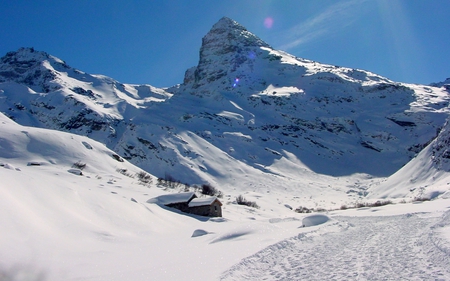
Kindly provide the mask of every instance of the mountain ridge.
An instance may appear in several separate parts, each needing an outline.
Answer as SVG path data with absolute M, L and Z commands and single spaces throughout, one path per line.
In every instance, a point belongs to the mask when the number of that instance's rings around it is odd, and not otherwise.
M 4 57 L 0 66 L 0 110 L 21 124 L 66 131 L 88 136 L 103 143 L 131 162 L 159 177 L 169 174 L 182 181 L 194 183 L 206 182 L 221 186 L 234 177 L 239 188 L 247 189 L 263 179 L 268 187 L 276 186 L 277 182 L 303 190 L 308 186 L 299 187 L 292 182 L 302 177 L 314 178 L 316 174 L 327 176 L 344 176 L 358 173 L 381 177 L 388 176 L 396 172 L 434 139 L 448 117 L 449 95 L 445 88 L 399 83 L 367 71 L 334 66 L 299 58 L 274 49 L 231 19 L 222 18 L 203 39 L 198 65 L 188 70 L 183 83 L 166 89 L 160 89 L 147 85 L 123 84 L 102 75 L 91 75 L 65 65 L 62 60 L 55 59 L 56 69 L 45 55 L 39 64 L 18 63 L 13 51 Z

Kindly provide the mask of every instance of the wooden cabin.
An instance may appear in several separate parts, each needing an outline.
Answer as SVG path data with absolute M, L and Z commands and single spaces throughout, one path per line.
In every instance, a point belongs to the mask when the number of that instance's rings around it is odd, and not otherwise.
M 189 212 L 189 206 L 188 206 L 190 201 L 197 197 L 194 192 L 184 192 L 182 193 L 178 193 L 163 195 L 157 197 L 159 203 L 168 207 L 174 208 L 180 210 L 184 212 Z
M 221 210 L 222 203 L 216 198 L 218 197 L 206 197 L 204 198 L 195 198 L 190 201 L 188 206 L 189 208 L 189 213 L 195 214 L 203 216 L 216 217 L 222 217 L 222 208 Z
M 202 216 L 217 217 L 222 217 L 222 210 L 221 208 L 222 204 L 217 197 L 207 197 L 197 198 L 194 192 L 185 192 L 181 193 L 178 193 L 162 195 L 147 201 L 149 203 L 155 203 L 163 205 L 169 207 L 177 209 L 183 212 Z

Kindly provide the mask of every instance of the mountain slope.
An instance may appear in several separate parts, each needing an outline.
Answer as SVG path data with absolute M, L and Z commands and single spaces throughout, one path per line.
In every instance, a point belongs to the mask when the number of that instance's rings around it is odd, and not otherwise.
M 384 181 L 373 186 L 369 190 L 369 198 L 402 198 L 425 199 L 432 199 L 440 196 L 444 198 L 450 198 L 450 144 L 450 122 L 447 122 L 437 138 L 424 149 L 413 159 L 407 164 L 394 174 Z
M 375 176 L 388 176 L 396 172 L 436 137 L 448 116 L 449 95 L 445 88 L 398 83 L 367 71 L 328 65 L 295 57 L 274 49 L 231 19 L 222 17 L 203 38 L 198 65 L 186 71 L 184 83 L 168 89 L 159 89 L 146 85 L 126 85 L 100 75 L 90 75 L 66 66 L 63 62 L 47 54 L 29 49 L 9 53 L 2 60 L 0 70 L 0 110 L 21 124 L 67 131 L 88 136 L 103 143 L 131 162 L 159 177 L 168 175 L 187 183 L 209 183 L 228 189 L 257 190 L 290 188 L 304 194 L 310 187 L 299 180 L 322 178 L 320 185 L 327 186 L 331 176 L 347 176 L 360 173 Z
M 31 48 L 22 48 L 15 52 L 11 52 L 1 58 L 0 71 L 0 82 L 2 82 L 2 111 L 15 120 L 23 124 L 74 132 L 86 135 L 99 134 L 98 138 L 105 139 L 115 135 L 113 127 L 119 128 L 125 120 L 133 118 L 137 109 L 142 108 L 151 103 L 164 101 L 172 95 L 163 90 L 147 85 L 132 85 L 120 83 L 108 77 L 100 75 L 91 75 L 70 67 L 61 60 L 43 52 L 36 51 Z

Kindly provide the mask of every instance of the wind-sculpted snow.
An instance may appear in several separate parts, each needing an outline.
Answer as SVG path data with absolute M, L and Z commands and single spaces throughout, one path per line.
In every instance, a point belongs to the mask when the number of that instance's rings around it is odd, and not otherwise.
M 300 235 L 273 245 L 243 260 L 221 275 L 221 280 L 394 280 L 448 280 L 450 276 L 450 253 L 440 244 L 436 243 L 436 225 L 450 227 L 448 219 L 417 214 L 409 214 L 398 216 L 376 217 L 336 217 L 337 222 L 308 233 Z
M 304 218 L 303 217 L 302 223 L 303 227 L 307 227 L 319 225 L 325 223 L 329 220 L 329 217 L 325 215 L 321 214 L 313 214 L 315 215 L 310 215 Z

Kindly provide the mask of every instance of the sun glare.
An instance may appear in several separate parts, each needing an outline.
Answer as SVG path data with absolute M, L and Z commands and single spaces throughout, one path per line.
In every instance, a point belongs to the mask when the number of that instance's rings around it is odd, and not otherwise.
M 265 18 L 264 22 L 264 26 L 269 29 L 272 28 L 274 22 L 273 18 L 269 17 L 268 17 L 266 18 Z
M 386 35 L 386 40 L 385 40 L 390 52 L 389 56 L 392 62 L 392 68 L 395 68 L 396 72 L 405 77 L 409 75 L 412 75 L 415 69 L 426 66 L 420 46 L 419 42 L 416 37 L 405 9 L 401 2 L 381 0 L 377 0 L 380 15 L 382 18 Z M 413 61 L 409 58 L 415 57 Z
M 237 86 L 239 82 L 239 78 L 235 78 L 234 82 L 233 87 L 236 87 Z

